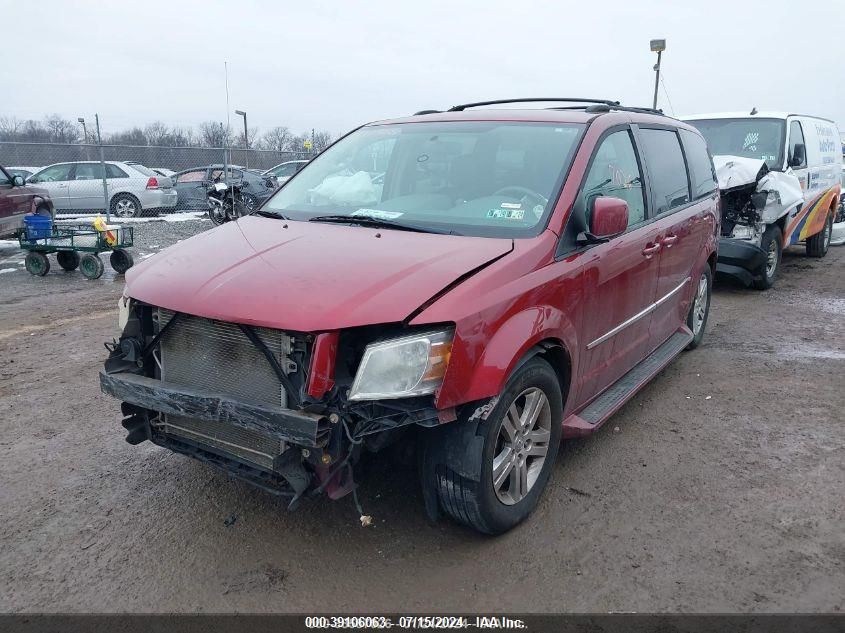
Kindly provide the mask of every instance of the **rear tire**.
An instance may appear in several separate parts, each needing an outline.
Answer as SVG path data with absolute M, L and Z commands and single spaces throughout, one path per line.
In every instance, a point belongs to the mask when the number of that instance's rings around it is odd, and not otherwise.
M 111 206 L 111 213 L 118 218 L 122 218 L 141 217 L 143 210 L 139 200 L 130 194 L 122 193 L 117 195 L 112 199 Z
M 779 273 L 782 256 L 782 247 L 783 239 L 780 227 L 776 225 L 769 225 L 763 234 L 760 247 L 763 251 L 767 253 L 767 259 L 760 277 L 753 281 L 754 288 L 761 290 L 769 289 L 773 286 Z
M 508 382 L 493 410 L 486 419 L 469 419 L 470 413 L 429 436 L 429 449 L 435 462 L 433 479 L 423 483 L 432 487 L 441 510 L 454 520 L 483 533 L 498 534 L 508 531 L 525 519 L 536 507 L 554 468 L 562 431 L 562 398 L 557 374 L 544 359 L 535 357 L 520 367 Z
M 80 260 L 80 269 L 83 275 L 88 279 L 92 280 L 100 278 L 104 271 L 104 264 L 98 255 L 90 253 L 86 253 Z
M 80 257 L 78 253 L 74 251 L 58 251 L 56 255 L 57 261 L 62 269 L 69 272 L 77 269 L 80 262 Z
M 110 266 L 119 274 L 124 274 L 135 264 L 131 254 L 127 251 L 123 249 L 115 249 L 110 256 Z
M 704 336 L 710 307 L 712 291 L 712 272 L 709 263 L 707 263 L 699 278 L 692 301 L 687 319 L 687 326 L 693 334 L 693 338 L 685 349 L 692 350 L 699 346 Z
M 823 230 L 806 240 L 806 252 L 809 257 L 821 258 L 825 257 L 829 249 L 831 240 L 833 219 L 833 213 L 827 213 Z
M 35 276 L 44 276 L 50 271 L 50 262 L 48 258 L 43 252 L 31 251 L 25 256 L 25 267 L 28 272 Z

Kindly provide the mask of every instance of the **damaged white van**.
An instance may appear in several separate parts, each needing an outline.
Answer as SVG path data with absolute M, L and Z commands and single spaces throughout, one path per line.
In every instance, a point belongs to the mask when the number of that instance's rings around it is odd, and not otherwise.
M 777 112 L 757 112 L 755 108 L 749 113 L 716 113 L 682 117 L 686 121 L 699 129 L 707 141 L 712 155 L 722 199 L 722 220 L 717 272 L 732 276 L 759 289 L 771 288 L 777 278 L 783 248 L 804 242 L 808 256 L 824 258 L 830 244 L 833 224 L 841 193 L 842 158 L 839 132 L 834 122 L 817 117 Z

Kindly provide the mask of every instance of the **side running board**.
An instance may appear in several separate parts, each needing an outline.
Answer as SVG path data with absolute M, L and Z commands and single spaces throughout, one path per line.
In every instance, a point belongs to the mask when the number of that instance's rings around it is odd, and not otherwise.
M 577 416 L 592 426 L 604 420 L 623 404 L 658 372 L 689 344 L 693 337 L 691 333 L 686 327 L 674 334 L 647 357 L 635 366 L 582 410 Z

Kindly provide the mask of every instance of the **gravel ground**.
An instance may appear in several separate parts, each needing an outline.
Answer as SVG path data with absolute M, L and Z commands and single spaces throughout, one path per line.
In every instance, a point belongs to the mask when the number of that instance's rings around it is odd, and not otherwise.
M 0 241 L 0 420 L 0 508 L 0 611 L 450 611 L 593 611 L 802 612 L 841 611 L 845 605 L 845 433 L 845 248 L 833 249 L 825 260 L 810 260 L 794 249 L 785 255 L 783 276 L 774 289 L 762 293 L 721 284 L 716 288 L 706 339 L 700 349 L 681 355 L 593 437 L 564 443 L 550 487 L 532 518 L 510 534 L 488 539 L 446 522 L 427 524 L 413 469 L 388 458 L 371 465 L 363 480 L 361 500 L 376 527 L 362 528 L 351 499 L 309 503 L 289 514 L 284 503 L 197 462 L 148 444 L 132 447 L 124 442 L 117 402 L 100 394 L 96 375 L 105 356 L 102 341 L 116 334 L 116 305 L 123 281 L 110 270 L 97 282 L 55 268 L 44 279 L 29 276 L 14 245 Z M 136 260 L 210 226 L 206 220 L 138 223 Z

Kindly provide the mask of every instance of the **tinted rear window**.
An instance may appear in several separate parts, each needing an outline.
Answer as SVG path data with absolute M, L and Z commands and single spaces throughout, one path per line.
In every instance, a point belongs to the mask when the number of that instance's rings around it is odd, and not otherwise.
M 654 214 L 659 215 L 685 204 L 690 201 L 687 172 L 677 133 L 671 130 L 655 129 L 641 129 L 640 134 L 655 199 L 655 207 Z
M 693 195 L 694 199 L 705 197 L 717 189 L 715 174 L 710 156 L 707 149 L 706 143 L 702 137 L 686 130 L 679 130 L 683 141 L 686 156 L 689 167 Z

